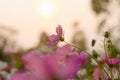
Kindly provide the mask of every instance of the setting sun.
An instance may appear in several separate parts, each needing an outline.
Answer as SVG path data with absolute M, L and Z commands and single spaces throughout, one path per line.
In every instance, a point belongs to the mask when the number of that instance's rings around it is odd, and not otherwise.
M 53 12 L 54 11 L 53 6 L 50 2 L 43 2 L 40 6 L 40 13 L 42 13 L 44 15 L 51 15 Z

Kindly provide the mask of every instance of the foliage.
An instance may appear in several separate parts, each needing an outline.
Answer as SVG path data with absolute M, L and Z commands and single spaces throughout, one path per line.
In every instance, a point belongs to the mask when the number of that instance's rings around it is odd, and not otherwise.
M 120 43 L 120 37 L 119 37 L 115 35 L 120 35 L 119 31 L 120 33 L 120 23 L 119 25 L 120 21 L 120 17 L 119 13 L 120 9 L 119 10 L 120 4 L 120 0 L 91 0 L 91 5 L 92 9 L 96 15 L 96 17 L 100 17 L 99 21 L 98 19 L 97 33 L 100 34 L 104 32 L 106 30 L 110 32 L 111 33 L 111 37 L 114 38 L 112 40 L 115 45 L 114 47 L 117 47 L 115 48 L 120 49 L 120 45 L 119 47 Z M 110 9 L 114 7 L 111 7 L 111 5 L 115 7 L 114 9 Z M 118 22 L 118 23 L 113 22 L 114 20 Z M 116 12 L 113 10 L 116 9 Z M 109 22 L 112 21 L 111 23 Z
M 72 44 L 65 41 L 65 38 L 64 38 L 61 25 L 59 25 L 56 29 L 56 33 L 58 34 L 54 34 L 48 37 L 49 38 L 43 38 L 47 41 L 48 39 L 47 45 L 50 47 L 56 46 L 59 42 L 63 42 L 66 43 L 65 45 L 61 47 L 57 47 L 57 49 L 53 50 L 51 51 L 53 52 L 44 52 L 39 49 L 42 47 L 37 48 L 37 47 L 31 50 L 22 52 L 20 51 L 19 51 L 16 53 L 8 51 L 8 52 L 2 54 L 7 54 L 6 56 L 10 57 L 10 60 L 4 62 L 9 62 L 9 66 L 3 67 L 0 72 L 4 72 L 8 73 L 10 76 L 10 80 L 53 80 L 118 80 L 120 79 L 119 74 L 120 76 L 120 67 L 119 69 L 120 63 L 120 53 L 118 49 L 115 48 L 113 44 L 109 32 L 105 32 L 104 35 L 104 43 L 103 41 L 104 46 L 105 47 L 103 47 L 105 51 L 103 54 L 98 54 L 100 53 L 93 49 L 91 53 L 88 52 L 82 49 L 78 46 Z M 92 47 L 96 46 L 96 40 L 93 40 L 91 44 L 92 44 Z M 1 78 L 5 79 L 4 75 L 1 73 Z M 11 72 L 13 68 L 17 70 L 12 73 Z M 44 47 L 46 51 L 49 48 Z M 43 42 L 44 44 L 44 39 Z M 40 45 L 42 44 L 41 42 Z

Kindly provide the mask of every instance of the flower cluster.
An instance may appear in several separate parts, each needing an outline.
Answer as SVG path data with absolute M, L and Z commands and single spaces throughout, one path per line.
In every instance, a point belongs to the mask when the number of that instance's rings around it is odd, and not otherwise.
M 88 55 L 84 52 L 77 53 L 77 52 L 72 49 L 69 45 L 66 45 L 60 48 L 53 54 L 52 55 L 48 53 L 49 54 L 43 55 L 37 52 L 31 52 L 22 56 L 22 60 L 23 60 L 25 66 L 25 70 L 22 70 L 17 72 L 11 76 L 11 80 L 69 80 L 76 77 L 77 73 L 82 67 L 83 66 L 84 66 L 88 58 Z
M 6 72 L 10 74 L 9 76 L 10 76 L 9 80 L 120 80 L 120 76 L 119 78 L 120 72 L 120 55 L 119 53 L 115 48 L 111 41 L 109 32 L 105 32 L 104 37 L 104 48 L 105 52 L 104 54 L 100 54 L 95 50 L 93 48 L 92 53 L 88 53 L 87 51 L 83 50 L 77 46 L 75 45 L 70 44 L 64 40 L 63 31 L 61 25 L 58 25 L 57 29 L 56 27 L 56 33 L 58 34 L 54 34 L 49 37 L 49 42 L 48 40 L 47 45 L 57 45 L 59 41 L 62 41 L 66 43 L 64 46 L 60 47 L 59 47 L 53 52 L 43 53 L 40 51 L 35 50 L 31 51 L 25 52 L 25 54 L 14 54 L 18 52 L 15 52 L 11 50 L 5 50 L 5 55 L 10 57 L 9 65 L 0 69 L 0 80 L 6 80 L 6 78 L 1 73 L 2 71 Z M 96 46 L 95 45 L 96 40 L 93 40 L 92 43 L 92 47 Z M 12 72 L 11 71 L 13 68 L 17 69 Z

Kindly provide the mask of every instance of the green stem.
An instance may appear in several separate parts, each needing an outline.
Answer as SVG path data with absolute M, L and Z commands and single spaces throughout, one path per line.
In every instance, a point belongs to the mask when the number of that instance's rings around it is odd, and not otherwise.
M 113 78 L 112 69 L 111 67 L 110 70 L 111 80 L 115 80 Z
M 113 48 L 113 44 L 109 36 L 108 39 L 110 42 L 110 48 L 108 50 L 109 56 L 110 58 L 112 53 L 111 49 Z
M 106 38 L 104 38 L 104 43 L 103 41 L 104 45 L 105 55 L 107 53 L 106 46 Z
M 113 46 L 113 44 L 109 36 L 108 40 L 109 39 L 111 45 Z
M 120 68 L 118 68 L 118 80 L 120 80 L 120 75 L 119 77 L 120 73 Z M 119 64 L 118 66 L 120 66 Z

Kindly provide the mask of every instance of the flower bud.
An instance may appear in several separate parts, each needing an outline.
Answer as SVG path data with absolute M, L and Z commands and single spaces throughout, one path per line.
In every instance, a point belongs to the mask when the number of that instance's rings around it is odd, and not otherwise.
M 106 31 L 104 35 L 105 38 L 108 38 L 109 36 L 109 32 Z
M 98 55 L 96 51 L 94 49 L 92 52 L 93 57 L 96 58 L 98 57 Z
M 91 42 L 92 47 L 95 45 L 96 41 L 97 40 L 92 40 L 92 44 Z

